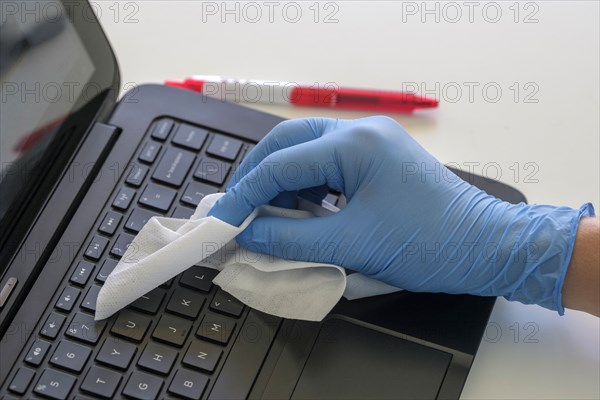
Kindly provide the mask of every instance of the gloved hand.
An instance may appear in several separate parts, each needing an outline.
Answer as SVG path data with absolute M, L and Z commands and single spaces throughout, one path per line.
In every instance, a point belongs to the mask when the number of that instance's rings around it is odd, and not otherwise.
M 285 121 L 275 127 L 247 156 L 232 178 L 227 193 L 210 211 L 211 215 L 237 226 L 258 206 L 267 203 L 294 208 L 298 193 L 321 200 L 327 193 L 327 187 L 343 193 L 347 199 L 347 206 L 335 215 L 301 220 L 270 217 L 258 218 L 236 238 L 241 246 L 282 258 L 336 264 L 404 289 L 421 292 L 465 293 L 488 296 L 502 296 L 525 303 L 536 303 L 562 313 L 561 289 L 570 258 L 580 217 L 594 213 L 590 203 L 576 209 L 542 205 L 510 204 L 489 195 L 459 178 L 413 140 L 399 124 L 386 117 L 372 117 L 357 120 L 307 119 Z

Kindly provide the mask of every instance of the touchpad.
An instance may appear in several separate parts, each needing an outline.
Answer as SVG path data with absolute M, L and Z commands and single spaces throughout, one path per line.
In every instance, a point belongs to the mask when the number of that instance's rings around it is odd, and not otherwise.
M 324 322 L 292 396 L 295 399 L 431 399 L 436 397 L 452 357 L 450 354 L 338 319 L 332 319 Z

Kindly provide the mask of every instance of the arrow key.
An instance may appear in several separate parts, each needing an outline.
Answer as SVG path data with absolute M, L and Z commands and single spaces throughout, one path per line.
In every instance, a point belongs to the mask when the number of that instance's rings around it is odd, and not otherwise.
M 185 341 L 192 327 L 192 323 L 183 319 L 164 314 L 161 318 L 152 335 L 156 339 L 176 346 L 181 347 Z

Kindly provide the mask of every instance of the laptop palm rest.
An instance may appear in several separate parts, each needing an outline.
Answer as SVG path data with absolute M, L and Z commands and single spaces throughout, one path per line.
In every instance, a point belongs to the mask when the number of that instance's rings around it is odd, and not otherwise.
M 367 399 L 371 398 L 384 399 L 430 399 L 436 397 L 452 358 L 451 354 L 431 348 L 339 319 L 330 319 L 323 324 L 293 393 L 292 399 Z

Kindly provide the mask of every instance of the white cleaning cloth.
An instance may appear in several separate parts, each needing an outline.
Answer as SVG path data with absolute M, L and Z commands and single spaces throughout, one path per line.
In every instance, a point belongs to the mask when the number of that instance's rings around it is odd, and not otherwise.
M 332 212 L 306 201 L 301 201 L 301 210 L 293 210 L 265 205 L 258 208 L 237 228 L 207 214 L 214 204 L 224 193 L 218 193 L 204 197 L 190 220 L 161 217 L 152 217 L 135 238 L 114 270 L 108 277 L 98 296 L 95 317 L 98 321 L 112 315 L 138 298 L 194 265 L 202 265 L 221 270 L 213 282 L 245 304 L 259 311 L 286 318 L 320 321 L 326 316 L 343 295 L 349 299 L 364 297 L 393 292 L 399 289 L 356 273 L 347 277 L 343 268 L 334 265 L 286 260 L 249 251 L 238 246 L 234 239 L 241 232 L 258 216 L 276 216 L 294 218 L 305 218 L 325 215 Z

